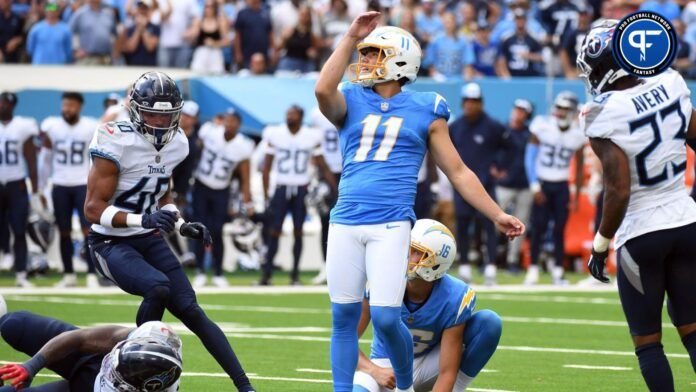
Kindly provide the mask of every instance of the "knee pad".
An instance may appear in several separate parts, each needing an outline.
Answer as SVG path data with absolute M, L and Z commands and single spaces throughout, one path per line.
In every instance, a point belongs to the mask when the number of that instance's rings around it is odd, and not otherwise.
M 384 332 L 389 333 L 389 331 L 394 331 L 398 328 L 400 321 L 401 307 L 371 306 L 370 311 L 372 322 L 375 329 Z
M 355 303 L 340 304 L 338 303 L 332 303 L 332 322 L 334 333 L 342 333 L 351 332 L 351 331 L 357 335 L 357 327 L 361 315 L 362 305 L 359 301 Z
M 474 313 L 479 317 L 482 324 L 482 330 L 492 337 L 496 336 L 496 341 L 499 340 L 502 333 L 502 321 L 498 314 L 490 309 L 484 309 Z

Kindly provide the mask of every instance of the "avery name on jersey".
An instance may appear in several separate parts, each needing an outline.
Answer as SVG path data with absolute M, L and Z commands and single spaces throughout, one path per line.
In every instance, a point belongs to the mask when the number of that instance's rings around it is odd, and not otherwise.
M 669 96 L 666 91 L 666 89 L 661 83 L 660 85 L 636 96 L 631 99 L 635 107 L 636 113 L 639 114 L 657 106 L 669 100 Z
M 160 167 L 152 166 L 153 165 L 148 165 L 149 174 L 166 174 L 166 170 L 164 165 Z

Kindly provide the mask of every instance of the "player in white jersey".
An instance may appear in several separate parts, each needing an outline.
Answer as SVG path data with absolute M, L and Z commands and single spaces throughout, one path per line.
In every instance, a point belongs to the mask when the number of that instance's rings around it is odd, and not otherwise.
M 338 187 L 342 170 L 342 156 L 339 143 L 338 131 L 335 126 L 322 114 L 318 106 L 312 110 L 311 117 L 311 125 L 323 133 L 322 148 L 322 152 L 324 159 L 333 175 L 335 182 Z M 325 261 L 327 247 L 329 226 L 330 210 L 336 204 L 338 194 L 330 192 L 325 201 L 326 207 L 320 212 L 320 216 L 322 235 L 321 239 L 322 243 L 322 253 Z M 312 281 L 313 284 L 322 284 L 326 283 L 326 272 L 324 267 L 320 272 Z
M 254 391 L 223 332 L 212 322 L 198 305 L 194 291 L 178 260 L 158 231 L 170 232 L 177 229 L 182 236 L 201 241 L 208 245 L 212 242 L 207 228 L 201 223 L 187 223 L 180 216 L 170 194 L 170 179 L 172 171 L 189 152 L 187 138 L 178 126 L 183 103 L 179 89 L 171 78 L 160 72 L 148 72 L 140 77 L 133 85 L 130 98 L 130 121 L 106 123 L 99 127 L 89 148 L 93 161 L 88 180 L 85 215 L 93 225 L 88 241 L 98 271 L 128 293 L 144 297 L 135 321 L 139 326 L 148 321 L 160 320 L 166 308 L 200 338 L 207 349 L 232 379 L 241 392 Z
M 583 148 L 586 143 L 586 139 L 576 122 L 578 101 L 576 95 L 566 91 L 558 94 L 554 101 L 553 114 L 535 116 L 529 127 L 531 134 L 526 150 L 525 159 L 526 172 L 534 199 L 531 216 L 533 230 L 531 238 L 531 263 L 525 279 L 525 284 L 536 284 L 539 276 L 538 263 L 543 240 L 552 220 L 553 224 L 554 266 L 549 269 L 555 284 L 564 284 L 563 275 L 563 263 L 565 255 L 564 233 L 570 206 L 573 210 L 582 186 Z M 570 162 L 575 156 L 576 169 L 575 176 L 576 194 L 571 204 L 568 181 L 570 174 Z
M 323 174 L 324 179 L 333 190 L 337 189 L 333 174 L 324 160 L 321 148 L 323 135 L 314 129 L 302 125 L 304 112 L 301 107 L 294 105 L 286 111 L 286 124 L 268 129 L 263 136 L 268 143 L 263 170 L 264 197 L 267 202 L 266 222 L 269 226 L 266 259 L 260 285 L 270 285 L 273 271 L 273 262 L 278 249 L 278 243 L 283 223 L 288 212 L 292 215 L 294 232 L 293 259 L 293 269 L 291 275 L 291 284 L 299 284 L 299 265 L 303 244 L 303 226 L 307 213 L 305 199 L 312 174 L 309 169 L 312 161 Z M 270 172 L 274 171 L 275 187 L 273 195 L 269 199 Z
M 214 271 L 213 284 L 218 287 L 227 287 L 228 283 L 222 275 L 223 250 L 223 226 L 229 218 L 227 213 L 230 199 L 230 188 L 235 170 L 239 173 L 241 195 L 247 213 L 253 213 L 253 206 L 250 189 L 250 159 L 255 147 L 254 142 L 239 132 L 242 117 L 233 109 L 228 109 L 223 116 L 223 124 L 206 123 L 199 131 L 199 141 L 203 148 L 194 174 L 195 182 L 192 192 L 193 217 L 207 226 L 213 239 L 212 256 Z M 198 268 L 198 274 L 194 280 L 194 287 L 203 287 L 207 281 L 204 269 L 204 248 L 200 244 L 196 249 Z
M 614 236 L 617 253 L 617 281 L 620 298 L 633 340 L 643 378 L 651 391 L 674 391 L 673 376 L 661 343 L 663 305 L 666 293 L 668 313 L 690 357 L 692 365 L 696 370 L 696 247 L 696 202 L 690 198 L 684 183 L 687 154 L 685 143 L 696 147 L 696 115 L 693 111 L 689 89 L 680 74 L 670 68 L 660 75 L 643 79 L 630 75 L 614 61 L 612 38 L 618 21 L 608 20 L 590 30 L 577 57 L 578 69 L 594 99 L 585 106 L 580 115 L 581 125 L 602 164 L 605 190 L 601 224 L 593 242 L 593 250 L 588 265 L 593 276 L 604 282 L 610 282 L 604 271 L 610 240 Z
M 160 392 L 174 392 L 178 391 L 182 365 L 182 344 L 180 339 L 169 326 L 159 321 L 152 321 L 135 328 L 111 325 L 80 329 L 65 322 L 23 311 L 9 313 L 0 317 L 0 329 L 3 339 L 14 349 L 29 355 L 30 359 L 20 364 L 11 363 L 0 367 L 0 375 L 13 385 L 4 387 L 0 391 L 14 391 L 17 386 L 23 391 L 62 392 L 74 391 L 87 392 L 135 392 L 139 391 Z M 34 388 L 30 386 L 36 374 L 44 368 L 52 370 L 64 380 L 50 382 Z
M 86 116 L 80 116 L 84 100 L 82 94 L 75 92 L 66 92 L 62 94 L 61 107 L 61 116 L 48 117 L 41 124 L 41 135 L 43 146 L 39 160 L 39 188 L 44 189 L 50 178 L 52 186 L 52 197 L 55 220 L 60 232 L 60 251 L 63 264 L 64 278 L 55 285 L 61 287 L 73 287 L 78 284 L 73 268 L 72 217 L 75 210 L 78 214 L 85 240 L 89 231 L 89 224 L 84 215 L 83 209 L 86 195 L 86 187 L 89 168 L 89 145 L 98 125 L 97 120 Z M 88 249 L 84 254 L 88 266 L 87 285 L 92 288 L 100 287 Z
M 14 267 L 16 274 L 16 285 L 20 287 L 31 287 L 32 285 L 26 278 L 27 248 L 26 238 L 27 222 L 31 205 L 32 210 L 39 211 L 43 210 L 38 191 L 37 175 L 36 150 L 33 138 L 39 134 L 37 123 L 34 119 L 14 115 L 14 110 L 17 104 L 17 98 L 14 93 L 4 92 L 0 94 L 0 216 L 3 222 L 8 222 L 13 234 L 13 245 Z M 27 176 L 30 180 L 32 189 L 31 199 L 29 200 L 26 181 Z

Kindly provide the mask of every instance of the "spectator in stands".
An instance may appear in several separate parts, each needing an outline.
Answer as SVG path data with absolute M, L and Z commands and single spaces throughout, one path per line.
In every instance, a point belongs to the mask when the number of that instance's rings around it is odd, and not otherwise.
M 8 0 L 0 0 L 0 63 L 17 63 L 19 60 L 19 50 L 24 40 L 23 35 L 23 20 L 18 14 L 11 9 L 12 1 Z
M 300 11 L 302 7 L 302 0 L 283 0 L 277 2 L 272 6 L 270 11 L 271 23 L 273 27 L 275 40 L 277 42 L 281 41 L 285 32 L 297 26 L 299 21 Z
M 221 74 L 225 72 L 225 65 L 223 53 L 223 48 L 230 44 L 228 32 L 229 23 L 222 7 L 224 3 L 220 0 L 206 0 L 204 7 L 203 17 L 197 23 L 195 30 L 197 34 L 196 48 L 194 52 L 191 67 L 192 71 L 211 74 Z
M 434 0 L 422 0 L 421 11 L 416 17 L 416 30 L 423 41 L 423 47 L 425 48 L 433 38 L 444 31 L 444 26 L 439 14 L 435 10 L 436 5 Z
M 581 47 L 582 43 L 590 28 L 592 18 L 589 8 L 585 8 L 580 11 L 577 29 L 571 30 L 563 37 L 562 43 L 560 49 L 560 59 L 565 77 L 569 79 L 574 79 L 578 77 L 578 72 L 576 68 L 576 62 L 577 54 Z
M 424 60 L 425 66 L 429 67 L 430 75 L 438 80 L 461 77 L 468 79 L 473 75 L 473 70 L 471 64 L 475 61 L 473 47 L 470 42 L 458 35 L 455 16 L 451 13 L 446 13 L 442 18 L 445 28 L 444 32 L 432 39 L 426 50 L 426 56 Z
M 508 3 L 509 8 L 502 18 L 493 21 L 488 23 L 493 27 L 492 30 L 490 40 L 495 43 L 500 44 L 506 38 L 515 32 L 516 28 L 514 10 L 521 9 L 528 13 L 530 9 L 530 5 L 528 0 L 513 0 Z M 545 31 L 541 24 L 533 17 L 527 19 L 526 28 L 532 37 L 539 41 L 545 38 Z
M 533 198 L 525 172 L 525 149 L 530 135 L 528 122 L 533 113 L 532 103 L 524 99 L 516 99 L 504 134 L 504 147 L 499 153 L 496 164 L 491 173 L 497 179 L 496 194 L 498 202 L 502 209 L 509 211 L 514 208 L 514 216 L 518 217 L 523 223 L 528 224 Z M 509 244 L 507 256 L 507 263 L 508 269 L 514 272 L 520 272 L 520 249 L 525 237 L 518 237 Z
M 543 59 L 541 53 L 542 48 L 541 44 L 530 35 L 526 28 L 527 16 L 525 12 L 521 7 L 514 10 L 516 29 L 514 33 L 502 42 L 497 63 L 497 72 L 500 77 L 508 78 L 512 76 L 538 76 L 542 74 L 540 70 Z
M 165 0 L 160 5 L 161 19 L 160 30 L 160 41 L 158 53 L 158 66 L 163 67 L 188 68 L 191 57 L 191 44 L 194 40 L 197 34 L 196 30 L 198 15 L 198 9 L 196 0 Z
M 691 59 L 691 48 L 688 42 L 686 42 L 684 38 L 686 29 L 684 24 L 680 19 L 676 19 L 671 21 L 675 29 L 676 35 L 677 33 L 678 46 L 675 60 L 672 66 L 682 74 L 686 76 L 690 76 L 690 72 L 694 69 Z
M 569 0 L 555 0 L 540 3 L 539 8 L 540 20 L 546 32 L 546 41 L 555 49 L 559 48 L 565 35 L 570 31 L 575 30 L 578 26 L 578 22 L 580 10 L 576 4 Z
M 459 34 L 463 37 L 468 39 L 472 39 L 476 30 L 477 26 L 476 13 L 476 9 L 472 3 L 468 2 L 463 2 L 460 7 L 460 13 L 461 17 L 458 24 L 460 26 L 459 30 Z
M 316 60 L 319 48 L 319 40 L 312 30 L 312 21 L 310 8 L 306 7 L 302 7 L 299 12 L 299 18 L 297 26 L 289 28 L 283 33 L 279 47 L 284 53 L 279 62 L 278 67 L 278 71 L 289 71 L 305 73 L 316 71 Z
M 454 145 L 465 164 L 475 173 L 491 197 L 495 198 L 495 179 L 491 174 L 491 169 L 498 152 L 504 147 L 504 127 L 485 113 L 483 105 L 483 99 L 480 86 L 475 83 L 469 83 L 462 88 L 462 105 L 463 115 L 455 120 L 450 127 L 450 135 Z M 459 193 L 455 193 L 454 199 L 457 223 L 457 241 L 461 264 L 459 270 L 460 276 L 466 281 L 471 281 L 472 273 L 468 258 L 470 237 L 469 230 L 471 224 L 476 218 L 485 228 L 486 238 L 487 258 L 485 272 L 486 284 L 495 284 L 496 269 L 495 263 L 497 244 L 497 235 L 496 230 L 492 222 L 484 217 L 462 198 Z
M 242 68 L 248 68 L 252 54 L 261 53 L 267 58 L 271 58 L 271 63 L 275 63 L 275 48 L 273 36 L 273 30 L 269 13 L 266 9 L 262 8 L 261 0 L 247 0 L 247 7 L 241 10 L 237 16 L 235 24 L 234 54 L 237 65 Z
M 266 58 L 264 54 L 260 53 L 256 53 L 251 56 L 249 68 L 244 68 L 238 71 L 237 76 L 244 77 L 262 75 L 264 75 L 268 73 Z
M 121 30 L 119 38 L 121 42 L 121 48 L 127 65 L 146 66 L 157 66 L 157 54 L 160 32 L 160 27 L 151 22 L 151 16 L 152 0 L 137 0 L 137 11 L 133 18 L 133 22 L 131 26 Z
M 496 76 L 495 67 L 499 50 L 499 46 L 497 43 L 491 42 L 490 37 L 491 29 L 490 25 L 482 24 L 477 26 L 473 42 L 474 60 L 472 66 L 473 70 L 473 74 L 475 77 Z
M 27 40 L 27 52 L 31 56 L 32 64 L 66 64 L 72 62 L 72 37 L 69 26 L 59 19 L 58 6 L 54 3 L 46 3 L 45 8 L 45 20 L 39 22 L 33 25 L 29 33 Z
M 77 64 L 84 65 L 107 65 L 111 63 L 113 45 L 116 35 L 116 15 L 112 9 L 103 5 L 101 0 L 88 0 L 86 4 L 79 8 L 72 16 L 70 22 L 71 31 L 79 38 L 73 42 L 78 42 L 74 54 Z
M 671 0 L 649 0 L 644 2 L 640 6 L 640 10 L 647 11 L 652 11 L 658 13 L 668 20 L 672 20 L 680 18 L 681 11 L 679 5 L 675 2 Z
M 331 0 L 329 10 L 321 18 L 320 22 L 323 41 L 324 52 L 322 54 L 322 62 L 328 57 L 342 37 L 348 30 L 352 21 L 351 17 L 348 14 L 348 8 L 346 0 Z

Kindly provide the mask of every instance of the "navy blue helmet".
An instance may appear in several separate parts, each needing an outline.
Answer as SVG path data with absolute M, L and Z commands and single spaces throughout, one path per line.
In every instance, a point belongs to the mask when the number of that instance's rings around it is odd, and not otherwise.
M 165 391 L 177 382 L 182 372 L 182 361 L 177 349 L 163 343 L 156 339 L 146 338 L 137 338 L 123 342 L 112 360 L 117 361 L 111 370 L 115 386 L 119 391 L 128 392 L 156 392 Z
M 587 90 L 593 95 L 598 95 L 606 91 L 619 79 L 631 75 L 621 67 L 614 58 L 613 53 L 613 40 L 614 30 L 619 21 L 611 19 L 606 19 L 595 23 L 584 39 L 576 60 L 577 66 L 580 72 L 580 77 L 585 83 Z
M 129 109 L 130 119 L 137 130 L 150 142 L 158 148 L 170 141 L 178 130 L 180 114 L 183 106 L 182 94 L 173 79 L 161 72 L 147 72 L 135 81 L 131 90 Z

